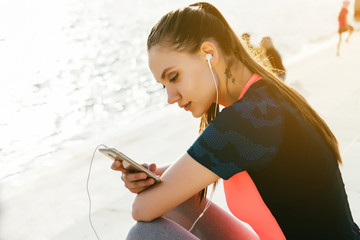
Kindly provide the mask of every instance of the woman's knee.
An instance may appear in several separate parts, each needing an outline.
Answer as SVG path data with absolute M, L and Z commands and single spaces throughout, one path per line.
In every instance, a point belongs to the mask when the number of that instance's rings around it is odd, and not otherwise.
M 145 239 L 149 239 L 146 237 L 150 232 L 151 234 L 151 230 L 154 231 L 155 226 L 158 219 L 153 220 L 155 221 L 149 222 L 136 222 L 136 224 L 132 226 L 132 227 L 129 232 L 126 239 L 128 240 Z
M 129 240 L 147 239 L 150 240 L 157 239 L 155 240 L 166 239 L 173 239 L 177 240 L 177 239 L 181 240 L 186 239 L 199 239 L 176 223 L 164 218 L 159 218 L 149 222 L 137 222 L 130 230 L 128 234 L 126 239 Z

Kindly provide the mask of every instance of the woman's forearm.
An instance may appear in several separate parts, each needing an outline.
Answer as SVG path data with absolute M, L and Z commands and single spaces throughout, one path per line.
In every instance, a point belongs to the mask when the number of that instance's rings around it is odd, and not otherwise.
M 193 159 L 186 153 L 177 161 L 169 167 L 160 168 L 160 171 L 167 168 L 162 177 L 163 182 L 155 185 L 143 191 L 136 196 L 132 206 L 133 208 L 132 213 L 134 220 L 141 221 L 150 221 L 158 217 L 160 217 L 197 193 L 205 187 L 216 181 L 219 177 L 211 171 L 200 164 Z

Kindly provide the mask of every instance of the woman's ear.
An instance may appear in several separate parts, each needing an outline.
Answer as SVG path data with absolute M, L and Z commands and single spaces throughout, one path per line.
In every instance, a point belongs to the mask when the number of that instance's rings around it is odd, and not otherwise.
M 206 56 L 207 54 L 211 54 L 212 56 L 210 60 L 211 66 L 213 68 L 217 65 L 219 58 L 219 54 L 216 47 L 213 43 L 209 41 L 206 41 L 202 43 L 200 49 L 201 47 L 200 52 L 203 57 L 205 62 L 208 64 Z

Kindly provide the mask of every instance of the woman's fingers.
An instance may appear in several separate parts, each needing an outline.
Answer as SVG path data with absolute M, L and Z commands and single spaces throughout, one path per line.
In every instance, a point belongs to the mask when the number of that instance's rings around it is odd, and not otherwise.
M 131 172 L 126 169 L 125 169 L 120 161 L 114 161 L 111 167 L 111 169 L 122 172 L 122 174 L 121 178 L 124 182 L 124 186 L 129 189 L 132 193 L 139 193 L 144 190 L 146 189 L 155 183 L 155 181 L 153 178 L 149 178 L 146 173 L 142 172 Z M 144 167 L 148 169 L 152 172 L 156 173 L 156 164 L 142 164 Z
M 132 172 L 124 172 L 122 175 L 122 180 L 125 182 L 133 182 L 146 179 L 147 178 L 147 174 L 142 172 L 130 173 Z
M 142 180 L 137 180 L 129 181 L 126 179 L 139 179 L 136 173 L 134 175 L 134 173 L 132 174 L 124 174 L 122 175 L 122 179 L 124 182 L 124 186 L 128 189 L 133 193 L 138 193 L 146 189 L 155 183 L 155 180 L 152 178 L 146 178 Z
M 146 189 L 155 183 L 155 180 L 153 178 L 149 178 L 145 180 L 141 180 L 134 182 L 128 182 L 124 181 L 124 183 L 125 187 L 129 189 L 132 193 L 139 193 L 144 190 Z
M 151 172 L 156 173 L 157 168 L 156 164 L 153 163 L 151 164 L 150 165 L 148 168 Z
M 127 171 L 122 165 L 121 161 L 114 161 L 112 165 L 111 164 L 111 169 L 123 172 L 127 172 Z

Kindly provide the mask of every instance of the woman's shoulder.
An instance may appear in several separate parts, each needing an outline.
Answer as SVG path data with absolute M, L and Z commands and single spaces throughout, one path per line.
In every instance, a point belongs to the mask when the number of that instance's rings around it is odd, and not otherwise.
M 235 103 L 230 106 L 230 108 L 241 109 L 242 107 L 249 106 L 253 105 L 258 106 L 270 105 L 274 107 L 280 106 L 279 103 L 279 92 L 274 86 L 270 85 L 267 81 L 261 80 L 259 80 L 250 87 L 241 99 L 237 100 Z
M 281 105 L 275 94 L 273 92 L 272 87 L 268 85 L 265 81 L 260 80 L 251 86 L 242 98 L 230 106 L 226 108 L 224 108 L 215 120 L 215 122 L 229 124 L 236 122 L 238 123 L 241 122 L 249 124 L 255 127 L 261 127 L 268 124 L 272 125 L 276 125 L 281 123 L 283 118 L 283 113 Z

